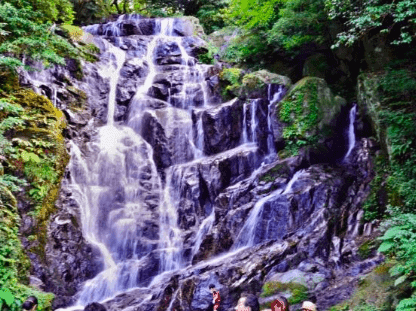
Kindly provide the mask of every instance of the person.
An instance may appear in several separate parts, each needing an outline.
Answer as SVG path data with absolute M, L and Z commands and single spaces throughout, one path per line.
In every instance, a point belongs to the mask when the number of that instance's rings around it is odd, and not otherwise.
M 284 297 L 279 297 L 271 303 L 271 310 L 274 311 L 289 311 L 289 304 L 286 298 Z
M 29 296 L 23 304 L 22 307 L 24 310 L 28 310 L 32 311 L 36 310 L 38 303 L 38 301 L 36 297 L 34 296 Z
M 216 289 L 214 284 L 210 284 L 209 287 L 209 288 L 213 295 L 213 311 L 218 311 L 218 310 L 220 306 L 220 295 L 218 291 Z
M 317 311 L 316 305 L 313 303 L 309 301 L 304 301 L 301 308 L 302 311 Z
M 248 294 L 248 295 L 241 297 L 238 301 L 238 303 L 236 307 L 235 308 L 236 311 L 259 311 L 259 309 L 260 309 L 258 300 L 256 296 L 251 294 Z
M 286 298 L 282 296 L 279 297 L 271 303 L 271 309 L 265 309 L 261 311 L 289 311 L 289 304 Z

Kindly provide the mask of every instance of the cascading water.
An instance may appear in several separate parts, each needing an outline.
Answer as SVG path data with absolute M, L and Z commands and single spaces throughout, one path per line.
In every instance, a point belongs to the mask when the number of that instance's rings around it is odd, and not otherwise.
M 105 270 L 92 279 L 86 282 L 78 296 L 77 305 L 85 305 L 90 302 L 103 300 L 141 284 L 141 276 L 148 260 L 159 260 L 158 270 L 154 276 L 165 271 L 176 270 L 185 266 L 182 251 L 183 242 L 181 230 L 178 226 L 178 218 L 176 207 L 178 203 L 179 184 L 183 178 L 181 165 L 174 165 L 166 170 L 166 180 L 163 186 L 153 159 L 153 148 L 139 135 L 142 131 L 142 120 L 144 113 L 148 113 L 153 117 L 162 121 L 168 137 L 175 134 L 179 137 L 186 137 L 192 146 L 196 142 L 193 158 L 203 158 L 203 133 L 202 120 L 195 126 L 198 130 L 194 138 L 192 131 L 191 111 L 192 101 L 188 101 L 187 87 L 199 85 L 203 93 L 202 107 L 206 106 L 205 68 L 188 55 L 182 44 L 182 38 L 173 36 L 173 19 L 157 20 L 156 34 L 152 36 L 143 58 L 129 61 L 148 67 L 148 74 L 131 101 L 126 125 L 114 123 L 117 87 L 122 67 L 126 60 L 126 52 L 115 46 L 121 44 L 121 38 L 114 38 L 115 45 L 109 43 L 96 36 L 104 48 L 99 67 L 99 74 L 109 81 L 107 124 L 100 128 L 97 139 L 87 145 L 91 156 L 86 158 L 75 144 L 72 143 L 70 169 L 75 198 L 81 207 L 83 232 L 86 239 L 100 250 L 105 262 Z M 160 69 L 156 63 L 155 54 L 158 47 L 167 42 L 173 42 L 177 44 L 181 53 L 183 78 L 180 109 L 172 107 L 170 95 L 167 101 L 168 107 L 154 111 L 147 107 L 149 92 L 154 80 Z M 154 222 L 154 214 L 148 206 L 158 205 L 158 218 L 159 231 L 158 240 L 143 242 L 139 228 L 144 229 L 148 223 Z M 214 216 L 213 211 L 197 229 L 194 253 L 197 252 L 203 237 L 212 226 Z M 105 26 L 104 34 L 119 35 L 123 33 L 119 26 L 126 17 L 121 17 L 115 22 Z M 174 163 L 187 162 L 186 152 L 176 149 L 174 156 Z M 98 26 L 94 25 L 84 28 L 94 34 L 98 34 Z
M 257 134 L 256 132 L 258 124 L 257 123 L 256 112 L 259 99 L 256 99 L 252 101 L 251 106 L 251 119 L 250 123 L 251 129 L 251 134 L 252 142 L 257 142 Z
M 275 85 L 269 84 L 268 87 L 268 98 L 269 102 L 268 109 L 267 123 L 268 127 L 268 138 L 267 136 L 268 153 L 271 155 L 275 154 L 276 152 L 275 148 L 274 143 L 271 120 L 271 116 L 272 106 L 281 100 L 284 95 L 284 87 L 283 85 L 279 85 L 278 90 L 277 92 L 273 93 L 273 86 Z
M 244 144 L 248 143 L 247 126 L 247 122 L 246 111 L 247 105 L 248 104 L 244 103 L 243 108 L 243 127 L 242 140 L 242 144 Z
M 201 244 L 203 238 L 211 229 L 215 220 L 215 210 L 213 207 L 210 216 L 204 219 L 200 225 L 195 240 L 194 246 L 192 252 L 192 259 L 198 251 Z
M 348 150 L 344 158 L 344 161 L 348 158 L 352 151 L 355 146 L 355 132 L 354 125 L 356 114 L 356 104 L 354 104 L 354 105 L 351 109 L 349 115 L 349 120 L 348 139 L 348 146 L 349 144 Z
M 232 248 L 235 250 L 240 248 L 253 246 L 256 242 L 256 230 L 259 224 L 259 220 L 261 217 L 264 209 L 264 205 L 268 202 L 282 195 L 288 194 L 292 191 L 292 187 L 295 182 L 301 177 L 305 170 L 298 170 L 293 176 L 286 186 L 284 190 L 278 189 L 272 192 L 272 193 L 256 202 L 256 203 L 250 212 L 250 214 L 240 232 Z

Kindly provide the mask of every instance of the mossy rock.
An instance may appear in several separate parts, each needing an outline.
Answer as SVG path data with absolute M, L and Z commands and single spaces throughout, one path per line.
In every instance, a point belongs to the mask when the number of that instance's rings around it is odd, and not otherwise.
M 387 133 L 387 129 L 382 125 L 380 116 L 382 111 L 381 101 L 380 96 L 378 89 L 380 81 L 380 77 L 376 75 L 370 74 L 361 74 L 358 78 L 358 91 L 357 93 L 359 110 L 364 114 L 368 115 L 372 128 L 377 135 L 378 140 L 384 152 L 391 155 L 391 143 L 388 138 Z
M 372 272 L 360 280 L 358 287 L 351 298 L 331 308 L 332 311 L 355 310 L 373 310 L 384 311 L 395 310 L 399 300 L 398 297 L 409 288 L 409 284 L 403 283 L 397 286 L 394 286 L 394 278 L 390 276 L 389 270 L 394 265 L 388 262 L 382 264 L 374 269 Z M 368 307 L 365 309 L 362 307 Z
M 261 70 L 243 75 L 244 71 L 239 68 L 226 68 L 218 75 L 225 85 L 222 85 L 223 89 L 223 97 L 228 100 L 234 97 L 238 97 L 243 99 L 248 98 L 267 98 L 267 88 L 269 84 L 274 84 L 285 85 L 288 89 L 291 85 L 291 81 L 290 78 L 272 73 L 265 70 Z
M 308 299 L 309 294 L 308 287 L 302 284 L 294 282 L 287 283 L 283 283 L 274 281 L 270 281 L 265 283 L 262 288 L 262 292 L 260 297 L 269 297 L 277 294 L 288 293 L 290 294 L 288 301 L 290 305 L 296 304 Z
M 185 16 L 180 18 L 183 21 L 187 22 L 192 28 L 193 32 L 192 30 L 193 35 L 201 38 L 205 39 L 206 37 L 204 30 L 201 24 L 200 23 L 199 19 L 193 16 Z
M 212 33 L 208 35 L 208 39 L 211 43 L 222 51 L 224 50 L 226 46 L 235 35 L 238 30 L 236 27 L 230 26 L 229 27 L 225 27 Z
M 72 86 L 67 86 L 66 88 L 71 95 L 71 97 L 67 102 L 68 108 L 74 112 L 81 111 L 86 107 L 87 99 L 88 99 L 87 94 L 83 91 L 79 89 Z
M 300 148 L 315 145 L 319 141 L 332 133 L 331 128 L 335 126 L 336 121 L 340 114 L 342 106 L 346 104 L 346 101 L 332 93 L 324 79 L 313 77 L 305 77 L 294 85 L 294 86 L 281 102 L 277 103 L 277 117 L 284 124 L 283 135 L 286 142 L 286 149 L 292 154 L 297 154 Z
M 2 66 L 0 66 L 0 95 L 2 92 L 9 93 L 19 88 L 19 86 L 18 75 L 14 72 Z
M 273 181 L 278 177 L 282 177 L 286 178 L 290 175 L 291 171 L 289 166 L 284 162 L 277 164 L 268 171 L 262 176 L 260 178 L 261 181 L 265 181 L 268 182 Z

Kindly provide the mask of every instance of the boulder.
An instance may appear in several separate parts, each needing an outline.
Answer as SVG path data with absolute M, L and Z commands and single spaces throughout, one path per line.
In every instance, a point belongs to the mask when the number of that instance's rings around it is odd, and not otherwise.
M 334 96 L 324 80 L 316 77 L 305 77 L 294 85 L 293 87 L 286 95 L 276 106 L 277 119 L 273 123 L 274 136 L 276 144 L 279 144 L 282 138 L 285 138 L 285 142 L 289 149 L 298 146 L 306 146 L 316 143 L 321 140 L 329 138 L 333 135 L 343 107 L 346 103 L 341 97 Z

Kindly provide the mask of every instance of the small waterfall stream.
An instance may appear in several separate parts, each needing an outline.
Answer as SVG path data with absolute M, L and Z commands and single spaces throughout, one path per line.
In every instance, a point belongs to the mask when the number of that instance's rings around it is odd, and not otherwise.
M 348 158 L 352 151 L 355 146 L 355 141 L 356 141 L 355 137 L 355 133 L 354 124 L 356 116 L 356 104 L 354 104 L 350 111 L 349 115 L 349 119 L 348 138 L 348 146 L 349 144 L 348 150 L 344 158 L 344 161 Z
M 236 250 L 243 247 L 248 247 L 256 245 L 256 230 L 259 225 L 259 219 L 263 212 L 265 203 L 270 201 L 282 195 L 288 194 L 292 191 L 292 187 L 295 182 L 304 174 L 305 170 L 298 170 L 293 176 L 284 189 L 278 189 L 256 202 L 250 213 L 235 242 L 232 248 Z

